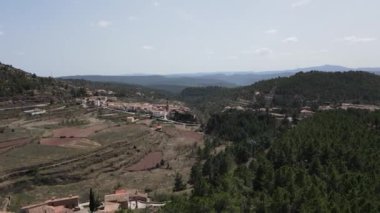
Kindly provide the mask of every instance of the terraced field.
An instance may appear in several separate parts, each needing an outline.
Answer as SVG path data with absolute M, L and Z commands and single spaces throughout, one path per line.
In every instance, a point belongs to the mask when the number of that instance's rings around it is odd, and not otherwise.
M 36 122 L 17 122 L 17 126 L 26 126 L 25 134 L 33 135 L 33 140 L 23 146 L 7 151 L 0 155 L 0 201 L 8 196 L 12 196 L 11 210 L 17 211 L 20 206 L 49 198 L 53 196 L 58 197 L 73 194 L 79 195 L 86 200 L 89 188 L 95 189 L 101 196 L 112 191 L 118 186 L 130 188 L 148 189 L 154 193 L 171 192 L 176 171 L 182 173 L 185 177 L 190 173 L 190 169 L 194 161 L 195 145 L 198 140 L 199 146 L 202 141 L 202 135 L 191 130 L 179 129 L 172 125 L 163 125 L 163 131 L 158 131 L 145 124 L 134 124 L 116 123 L 98 120 L 88 116 L 82 118 L 92 121 L 84 126 L 72 127 L 60 127 L 56 117 L 54 121 L 47 119 L 45 126 L 43 119 Z M 53 144 L 47 145 L 48 139 L 55 140 Z M 73 140 L 79 143 L 73 145 Z M 82 144 L 77 141 L 82 139 Z M 66 138 L 61 138 L 62 134 Z M 56 144 L 58 140 L 61 144 Z

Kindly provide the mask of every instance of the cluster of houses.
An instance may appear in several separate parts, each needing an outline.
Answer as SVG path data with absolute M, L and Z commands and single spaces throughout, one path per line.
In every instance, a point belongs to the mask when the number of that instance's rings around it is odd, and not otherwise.
M 373 105 L 357 104 L 346 103 L 342 103 L 341 105 L 336 108 L 338 108 L 346 110 L 349 109 L 358 109 L 367 110 L 371 111 L 380 110 L 380 106 Z M 327 106 L 320 106 L 319 109 L 322 110 L 328 110 L 329 106 L 330 105 L 325 105 Z
M 141 193 L 137 190 L 130 190 L 118 189 L 120 190 L 116 190 L 113 194 L 105 195 L 103 206 L 103 210 L 100 210 L 100 212 L 106 212 L 104 213 L 114 212 L 120 209 L 138 209 L 155 208 L 159 208 L 165 205 L 164 203 L 156 202 L 151 201 L 147 193 Z
M 107 107 L 111 109 L 120 110 L 128 112 L 137 112 L 149 114 L 156 118 L 165 118 L 171 114 L 169 113 L 176 112 L 180 112 L 185 113 L 190 112 L 190 108 L 179 105 L 171 104 L 163 104 L 143 103 L 139 102 L 129 103 L 117 101 L 118 102 L 109 102 L 107 103 Z
M 83 108 L 96 107 L 100 107 L 107 106 L 109 101 L 116 101 L 117 99 L 116 97 L 100 96 L 90 96 L 92 97 L 88 97 L 81 99 L 83 98 L 76 98 L 76 103 L 82 105 Z
M 168 102 L 165 104 L 159 104 L 140 102 L 124 102 L 119 100 L 115 97 L 111 96 L 92 96 L 81 99 L 81 98 L 76 99 L 76 103 L 81 105 L 85 108 L 95 107 L 100 108 L 104 108 L 117 111 L 123 112 L 127 112 L 131 114 L 137 113 L 149 115 L 154 118 L 160 118 L 166 120 L 179 114 L 191 114 L 191 110 L 187 107 L 180 104 L 169 104 Z
M 341 109 L 345 110 L 352 109 L 359 109 L 371 111 L 380 110 L 380 106 L 373 105 L 357 104 L 347 103 L 343 103 L 338 105 L 333 105 L 327 104 L 319 106 L 318 109 L 320 111 L 332 110 L 337 109 Z M 277 107 L 273 107 L 269 108 L 263 108 L 253 109 L 256 111 L 262 112 L 266 112 L 273 116 L 275 118 L 279 120 L 288 119 L 291 123 L 293 120 L 293 118 L 288 116 L 287 115 L 282 113 L 282 109 Z M 302 107 L 298 114 L 297 120 L 301 120 L 310 117 L 314 115 L 315 111 L 312 110 L 311 107 L 305 106 L 306 107 Z M 243 111 L 248 109 L 253 110 L 249 108 L 244 108 L 241 106 L 226 106 L 223 111 L 230 110 L 238 110 Z
M 165 205 L 165 203 L 154 202 L 149 198 L 147 193 L 142 193 L 135 189 L 131 189 L 127 190 L 123 189 L 117 189 L 114 193 L 110 194 L 104 196 L 104 200 L 101 205 L 97 208 L 96 212 L 101 213 L 111 213 L 115 212 L 119 210 L 136 209 L 157 209 Z M 68 196 L 70 197 L 58 198 L 53 198 L 44 202 L 37 204 L 25 206 L 20 209 L 21 213 L 85 213 L 89 213 L 89 202 L 83 203 L 79 203 L 79 196 Z
M 275 118 L 279 120 L 287 119 L 288 120 L 291 122 L 293 121 L 293 118 L 283 113 L 282 114 L 282 109 L 278 107 L 273 107 L 269 108 L 262 108 L 254 109 L 254 111 L 260 112 L 264 112 L 268 113 Z M 299 116 L 298 115 L 297 119 L 301 120 L 312 116 L 315 112 L 312 111 L 310 107 L 304 107 L 300 109 Z M 237 110 L 242 111 L 247 110 L 247 108 L 244 108 L 240 106 L 234 107 L 226 106 L 223 111 L 230 110 Z M 251 109 L 249 109 L 249 110 L 253 110 Z

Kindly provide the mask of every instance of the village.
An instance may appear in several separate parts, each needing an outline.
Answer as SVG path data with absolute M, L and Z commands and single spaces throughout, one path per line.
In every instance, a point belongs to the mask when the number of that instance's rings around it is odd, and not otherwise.
M 87 96 L 71 100 L 65 103 L 52 102 L 47 99 L 34 98 L 11 101 L 5 100 L 0 103 L 0 118 L 2 122 L 0 134 L 0 161 L 5 162 L 0 165 L 1 210 L 5 212 L 18 212 L 22 205 L 21 212 L 39 213 L 50 212 L 89 212 L 88 192 L 91 187 L 98 186 L 95 190 L 100 197 L 97 212 L 115 212 L 119 210 L 148 209 L 154 212 L 166 203 L 154 200 L 156 194 L 172 193 L 175 175 L 180 174 L 187 177 L 195 160 L 195 149 L 203 143 L 203 133 L 197 131 L 199 125 L 195 116 L 183 103 L 166 99 L 147 101 L 131 98 L 117 98 L 112 91 L 98 90 L 88 92 Z M 16 195 L 12 193 L 16 187 L 31 190 Z M 50 186 L 48 192 L 41 184 L 56 182 L 58 185 Z M 18 152 L 32 161 L 20 161 Z M 24 199 L 23 194 L 34 194 L 33 198 Z M 25 179 L 34 187 L 24 188 Z M 104 185 L 97 185 L 97 181 L 104 181 Z
M 120 100 L 114 96 L 115 92 L 100 89 L 93 92 L 87 90 L 87 96 L 82 98 L 76 98 L 75 103 L 81 106 L 85 109 L 91 110 L 92 109 L 103 109 L 108 112 L 101 116 L 113 117 L 111 112 L 120 113 L 124 113 L 128 115 L 128 122 L 134 122 L 140 118 L 146 119 L 147 118 L 159 119 L 163 122 L 170 123 L 196 124 L 196 118 L 189 108 L 183 105 L 183 103 L 177 101 L 169 102 L 169 99 L 162 103 L 134 102 L 129 102 L 124 100 Z M 39 104 L 27 106 L 12 107 L 0 109 L 1 110 L 11 110 L 29 108 L 23 112 L 31 116 L 36 116 L 45 114 L 48 112 L 45 108 L 50 105 L 47 103 L 45 104 Z M 64 106 L 57 108 L 49 110 L 51 111 L 62 110 L 66 107 Z
M 108 194 L 104 196 L 104 200 L 100 202 L 96 208 L 97 210 L 94 212 L 103 213 L 112 213 L 121 210 L 149 209 L 151 213 L 154 212 L 166 204 L 162 202 L 157 202 L 151 201 L 147 193 L 143 193 L 135 189 L 116 189 L 112 194 Z M 80 203 L 80 197 L 77 195 L 74 196 L 70 195 L 71 196 L 60 198 L 56 198 L 54 197 L 44 202 L 30 205 L 22 207 L 20 211 L 22 213 L 74 213 L 72 212 L 81 213 L 86 213 L 90 212 L 90 202 Z

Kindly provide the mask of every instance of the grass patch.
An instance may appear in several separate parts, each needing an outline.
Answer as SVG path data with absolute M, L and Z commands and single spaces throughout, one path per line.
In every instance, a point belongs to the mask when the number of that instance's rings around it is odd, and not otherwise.
M 29 130 L 22 128 L 5 128 L 3 132 L 4 133 L 0 133 L 0 142 L 3 141 L 11 140 L 19 138 L 28 137 L 29 137 L 31 133 L 30 132 Z
M 20 167 L 29 166 L 47 162 L 67 157 L 76 155 L 85 152 L 80 149 L 72 149 L 60 147 L 52 146 L 46 146 L 32 143 L 10 151 L 0 155 L 0 170 L 12 169 Z

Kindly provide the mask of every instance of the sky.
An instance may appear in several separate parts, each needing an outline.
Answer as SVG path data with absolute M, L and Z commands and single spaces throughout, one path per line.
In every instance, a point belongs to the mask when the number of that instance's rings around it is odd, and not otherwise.
M 0 61 L 42 76 L 58 76 L 95 74 L 100 75 L 149 74 L 161 74 L 228 71 L 255 71 L 278 70 L 328 64 L 341 65 L 351 67 L 380 67 L 380 0 L 185 0 L 32 0 L 0 0 Z

